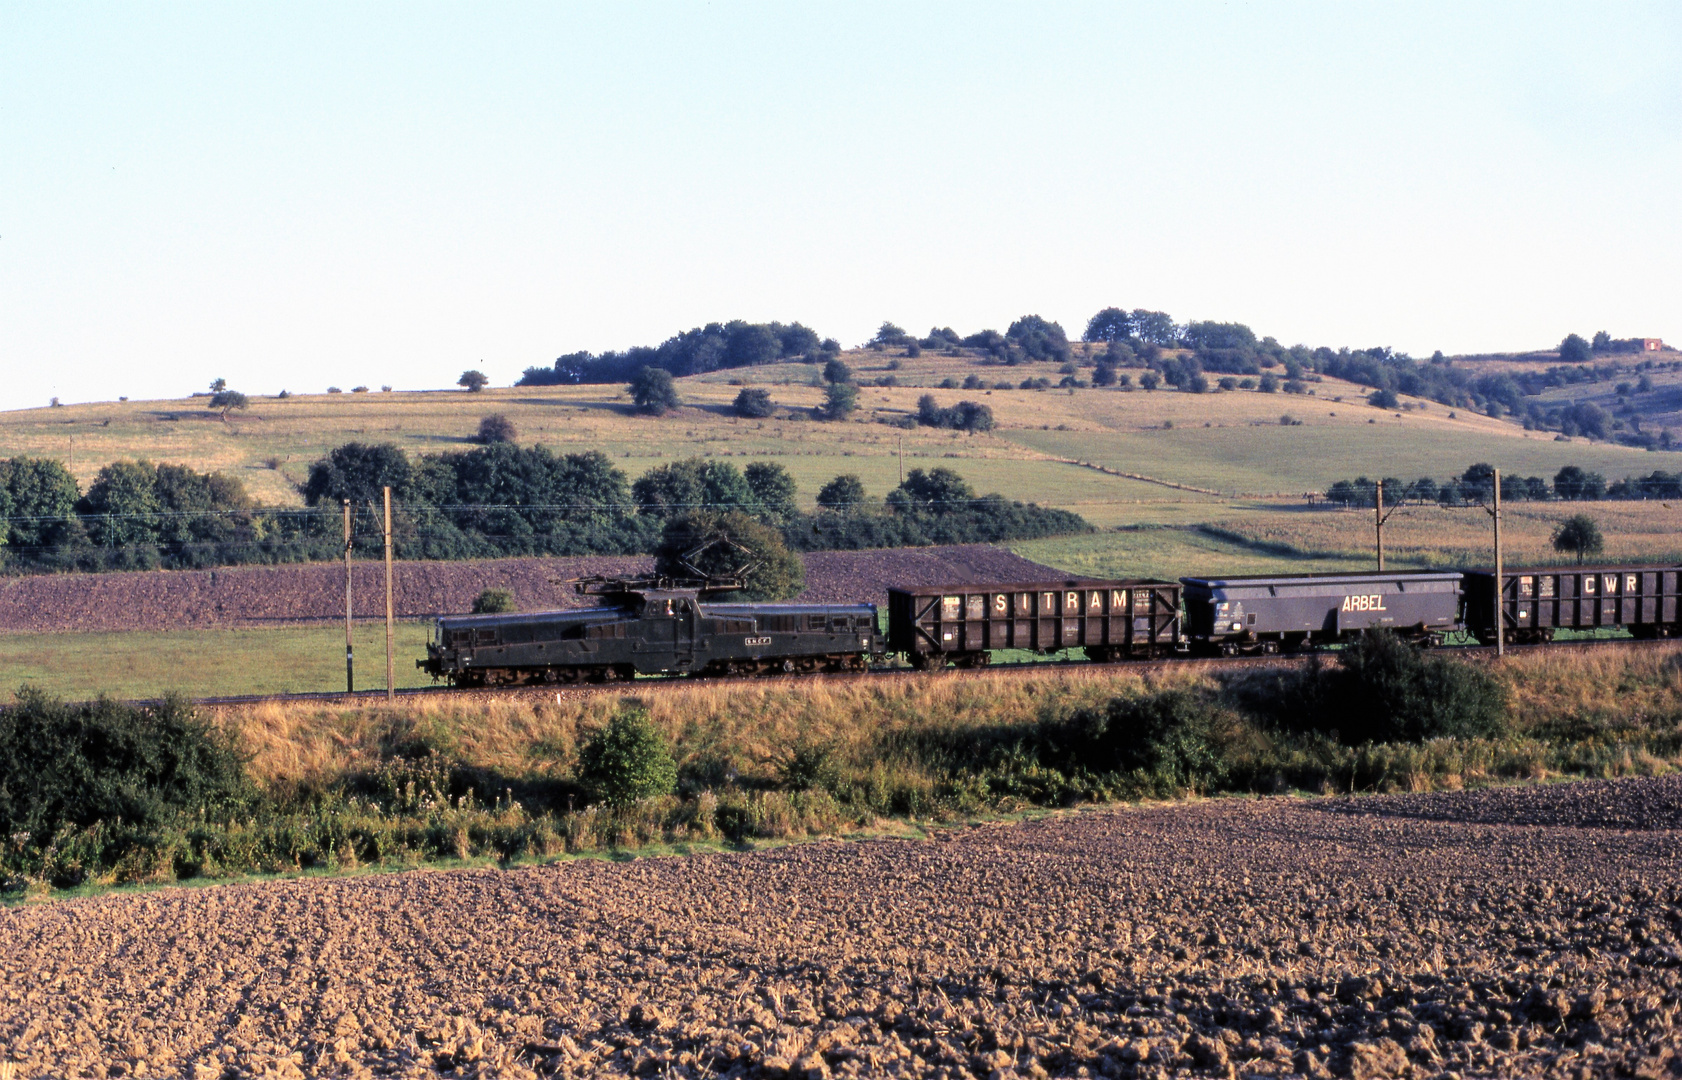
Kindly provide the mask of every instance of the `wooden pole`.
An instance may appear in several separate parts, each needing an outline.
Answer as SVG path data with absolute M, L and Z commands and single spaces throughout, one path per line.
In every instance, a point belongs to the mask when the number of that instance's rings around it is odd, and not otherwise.
M 352 512 L 350 500 L 346 499 L 343 503 L 345 610 L 345 644 L 346 682 L 347 694 L 354 692 L 352 573 L 351 563 L 352 543 Z
M 900 484 L 903 484 L 905 479 L 904 472 L 904 458 L 903 435 L 900 435 L 898 441 L 899 473 Z
M 1498 658 L 1504 656 L 1504 603 L 1503 554 L 1501 538 L 1501 507 L 1500 472 L 1496 468 L 1493 472 L 1493 533 L 1494 555 L 1496 652 Z
M 387 696 L 389 701 L 394 698 L 395 683 L 393 581 L 391 513 L 391 487 L 383 488 L 384 500 L 384 550 L 385 574 L 386 655 Z
M 1377 480 L 1375 504 L 1375 521 L 1377 570 L 1382 574 L 1384 567 L 1383 527 L 1384 523 L 1383 510 L 1383 479 Z

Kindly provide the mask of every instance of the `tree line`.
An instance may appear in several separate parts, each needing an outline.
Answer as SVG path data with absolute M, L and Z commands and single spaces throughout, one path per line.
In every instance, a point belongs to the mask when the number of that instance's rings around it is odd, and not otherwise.
M 556 454 L 544 447 L 495 442 L 474 449 L 411 457 L 394 445 L 350 442 L 313 462 L 302 488 L 305 509 L 258 506 L 235 477 L 131 460 L 106 465 L 84 493 L 61 462 L 20 456 L 0 463 L 0 559 L 19 570 L 85 570 L 177 568 L 332 559 L 342 555 L 342 506 L 351 503 L 356 549 L 371 556 L 381 548 L 380 504 L 385 486 L 394 491 L 394 549 L 401 558 L 453 559 L 521 555 L 658 554 L 675 523 L 714 529 L 727 516 L 773 530 L 793 550 L 844 549 L 1011 540 L 1084 531 L 1091 527 L 1077 514 L 977 493 L 951 469 L 912 470 L 884 499 L 869 498 L 856 475 L 840 475 L 821 488 L 813 511 L 799 508 L 797 483 L 782 465 L 758 461 L 741 468 L 728 461 L 694 458 L 658 466 L 634 481 L 601 452 Z
M 1543 501 L 1551 499 L 1570 501 L 1668 499 L 1682 498 L 1682 474 L 1656 470 L 1645 476 L 1628 477 L 1610 484 L 1603 475 L 1574 465 L 1561 468 L 1550 483 L 1544 478 L 1502 474 L 1500 485 L 1503 501 Z M 1476 463 L 1459 476 L 1439 482 L 1426 476 L 1410 482 L 1391 477 L 1382 479 L 1386 506 L 1406 502 L 1452 506 L 1490 503 L 1494 488 L 1494 468 L 1487 463 Z M 1326 501 L 1347 507 L 1372 507 L 1376 504 L 1378 481 L 1364 477 L 1334 482 L 1325 492 Z

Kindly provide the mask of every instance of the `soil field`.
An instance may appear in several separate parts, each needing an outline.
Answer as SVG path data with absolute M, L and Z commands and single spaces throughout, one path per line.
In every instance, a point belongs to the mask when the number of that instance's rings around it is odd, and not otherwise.
M 208 570 L 0 577 L 0 632 L 109 631 L 248 627 L 342 619 L 344 614 L 344 570 L 337 564 L 305 564 Z M 397 616 L 406 620 L 469 611 L 474 598 L 486 588 L 510 588 L 523 611 L 594 605 L 594 597 L 580 597 L 558 580 L 594 574 L 637 574 L 652 569 L 651 557 L 582 557 L 578 558 L 523 558 L 453 562 L 401 562 L 396 564 L 394 598 Z M 999 580 L 1017 581 L 1064 577 L 1061 572 L 985 544 L 805 555 L 807 588 L 802 600 L 886 602 L 887 588 L 904 583 Z M 384 618 L 383 566 L 366 562 L 353 564 L 354 607 L 358 618 Z
M 1038 822 L 957 829 L 928 840 L 817 843 L 767 852 L 261 883 L 81 899 L 0 913 L 0 1031 L 19 1076 L 565 1075 L 1010 1077 L 1055 1075 L 1678 1076 L 1682 778 L 1353 800 L 1242 799 L 1071 814 Z

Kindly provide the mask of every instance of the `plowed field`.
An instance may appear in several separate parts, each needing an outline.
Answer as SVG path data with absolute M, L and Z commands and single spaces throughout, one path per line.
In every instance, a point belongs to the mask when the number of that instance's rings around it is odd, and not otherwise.
M 287 881 L 76 900 L 0 914 L 0 1034 L 23 1075 L 749 1075 L 1066 1076 L 1257 1075 L 1677 1076 L 1682 781 L 1672 778 L 1483 793 L 1335 800 L 1246 799 L 1075 814 L 1038 823 L 961 829 L 928 841 L 825 842 L 761 853 Z
M 244 627 L 341 619 L 344 613 L 344 569 L 332 563 L 208 570 L 56 575 L 0 578 L 0 632 L 113 631 L 200 627 Z M 645 557 L 580 557 L 396 563 L 394 601 L 398 618 L 414 618 L 469 611 L 473 599 L 485 588 L 510 588 L 523 610 L 555 609 L 595 602 L 557 581 L 579 576 L 636 574 L 651 570 L 652 560 Z M 1064 576 L 1059 572 L 985 544 L 856 552 L 821 552 L 805 555 L 807 585 L 804 600 L 886 602 L 886 590 L 893 585 L 937 581 L 1011 581 Z M 376 563 L 353 563 L 353 595 L 357 617 L 384 616 L 383 567 Z

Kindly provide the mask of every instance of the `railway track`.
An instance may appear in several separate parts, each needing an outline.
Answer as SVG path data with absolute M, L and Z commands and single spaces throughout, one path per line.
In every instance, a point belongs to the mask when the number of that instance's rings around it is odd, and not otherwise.
M 397 689 L 393 697 L 404 699 L 446 698 L 457 701 L 526 699 L 564 701 L 603 695 L 663 693 L 698 687 L 795 686 L 811 684 L 914 679 L 976 679 L 998 674 L 1015 677 L 1063 671 L 1101 671 L 1152 673 L 1175 671 L 1215 671 L 1262 667 L 1296 667 L 1337 657 L 1333 650 L 1312 650 L 1297 653 L 1227 657 L 1180 657 L 1106 663 L 1075 659 L 1010 662 L 971 669 L 950 668 L 937 671 L 918 671 L 907 666 L 874 667 L 863 673 L 817 673 L 715 677 L 646 677 L 627 682 L 557 686 L 550 684 L 463 688 L 442 685 Z M 269 703 L 320 702 L 344 705 L 377 706 L 388 696 L 383 688 L 346 692 L 331 691 L 282 694 L 217 696 L 192 698 L 194 705 L 217 707 Z M 1609 649 L 1640 650 L 1675 645 L 1674 641 L 1623 638 L 1506 646 L 1509 655 L 1544 650 L 1555 655 Z M 1494 646 L 1451 645 L 1437 652 L 1483 664 L 1496 660 Z M 160 699 L 139 699 L 131 704 L 154 704 Z

